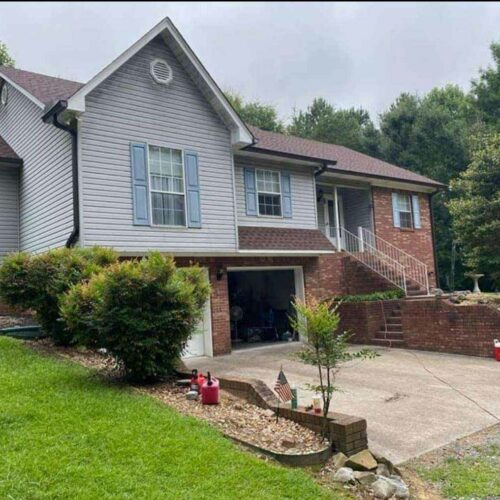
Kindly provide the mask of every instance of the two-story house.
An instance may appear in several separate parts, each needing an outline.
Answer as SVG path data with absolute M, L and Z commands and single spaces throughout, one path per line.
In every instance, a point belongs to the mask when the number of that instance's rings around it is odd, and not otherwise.
M 41 252 L 61 246 L 112 246 L 125 257 L 142 256 L 152 249 L 174 255 L 180 266 L 195 262 L 207 268 L 213 290 L 202 327 L 187 349 L 191 355 L 228 353 L 232 346 L 247 341 L 289 340 L 290 298 L 312 295 L 320 297 L 398 287 L 408 294 L 427 293 L 436 280 L 430 197 L 441 187 L 440 183 L 344 147 L 264 131 L 245 124 L 168 17 L 85 84 L 0 66 L 0 257 L 11 251 Z

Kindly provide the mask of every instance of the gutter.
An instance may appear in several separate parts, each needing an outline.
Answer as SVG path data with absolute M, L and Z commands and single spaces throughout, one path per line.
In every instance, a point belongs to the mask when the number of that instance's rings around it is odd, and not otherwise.
M 327 170 L 328 166 L 327 162 L 326 164 L 325 162 L 319 169 L 314 172 L 314 177 L 316 178 L 318 177 Z M 336 165 L 336 162 L 335 163 Z
M 60 101 L 41 117 L 45 123 L 51 123 L 57 128 L 70 134 L 72 142 L 72 179 L 73 201 L 73 228 L 65 244 L 66 248 L 70 248 L 73 247 L 78 239 L 80 232 L 79 193 L 78 170 L 78 141 L 77 132 L 75 128 L 67 125 L 59 121 L 59 114 L 63 112 L 67 109 L 67 101 Z

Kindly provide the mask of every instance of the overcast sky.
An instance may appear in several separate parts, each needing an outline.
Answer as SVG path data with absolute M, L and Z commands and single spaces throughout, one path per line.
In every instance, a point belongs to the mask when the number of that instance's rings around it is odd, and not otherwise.
M 293 108 L 305 108 L 316 96 L 322 96 L 339 107 L 366 107 L 375 119 L 402 91 L 426 92 L 433 87 L 452 82 L 468 89 L 471 77 L 476 76 L 478 68 L 491 64 L 489 45 L 494 40 L 500 41 L 500 3 L 287 3 L 171 3 L 167 2 L 107 3 L 2 3 L 0 7 L 0 40 L 6 43 L 19 68 L 85 82 L 126 49 L 165 16 L 170 17 L 220 86 L 224 89 L 233 89 L 248 97 L 275 104 L 283 118 L 290 118 Z

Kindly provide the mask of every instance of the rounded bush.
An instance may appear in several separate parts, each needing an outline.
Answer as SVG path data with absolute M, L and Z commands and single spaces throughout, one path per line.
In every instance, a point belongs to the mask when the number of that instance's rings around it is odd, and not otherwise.
M 65 248 L 57 249 L 38 255 L 14 254 L 6 258 L 0 269 L 0 294 L 8 304 L 26 309 L 32 309 L 36 314 L 37 320 L 45 332 L 52 337 L 55 342 L 62 345 L 68 345 L 76 342 L 72 334 L 60 317 L 59 304 L 60 299 L 73 285 L 88 279 L 95 273 L 110 264 L 117 261 L 117 254 L 109 249 L 96 247 L 88 249 L 71 249 Z
M 127 375 L 137 381 L 150 381 L 172 374 L 186 344 L 203 314 L 203 307 L 210 293 L 210 286 L 202 269 L 196 266 L 188 268 L 177 269 L 172 257 L 164 257 L 158 253 L 151 253 L 144 259 L 117 263 L 107 268 L 91 279 L 89 283 L 74 287 L 63 300 L 61 311 L 73 334 L 81 340 L 85 336 L 98 347 L 106 348 L 122 365 Z

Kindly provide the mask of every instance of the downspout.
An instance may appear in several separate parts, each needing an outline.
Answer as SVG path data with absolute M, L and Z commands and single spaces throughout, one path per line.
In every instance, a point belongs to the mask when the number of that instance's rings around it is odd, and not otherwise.
M 431 232 L 432 242 L 434 261 L 434 267 L 436 286 L 438 288 L 440 288 L 440 284 L 438 268 L 437 252 L 435 234 L 434 212 L 433 207 L 433 202 L 432 198 L 438 191 L 429 194 L 429 204 L 431 223 Z
M 73 228 L 65 244 L 66 248 L 70 248 L 73 247 L 78 239 L 80 232 L 79 194 L 78 169 L 78 138 L 76 128 L 65 124 L 59 121 L 59 114 L 67 109 L 67 101 L 59 101 L 52 109 L 42 117 L 43 121 L 47 123 L 51 123 L 57 128 L 70 134 L 72 142 L 72 180 L 73 202 Z

